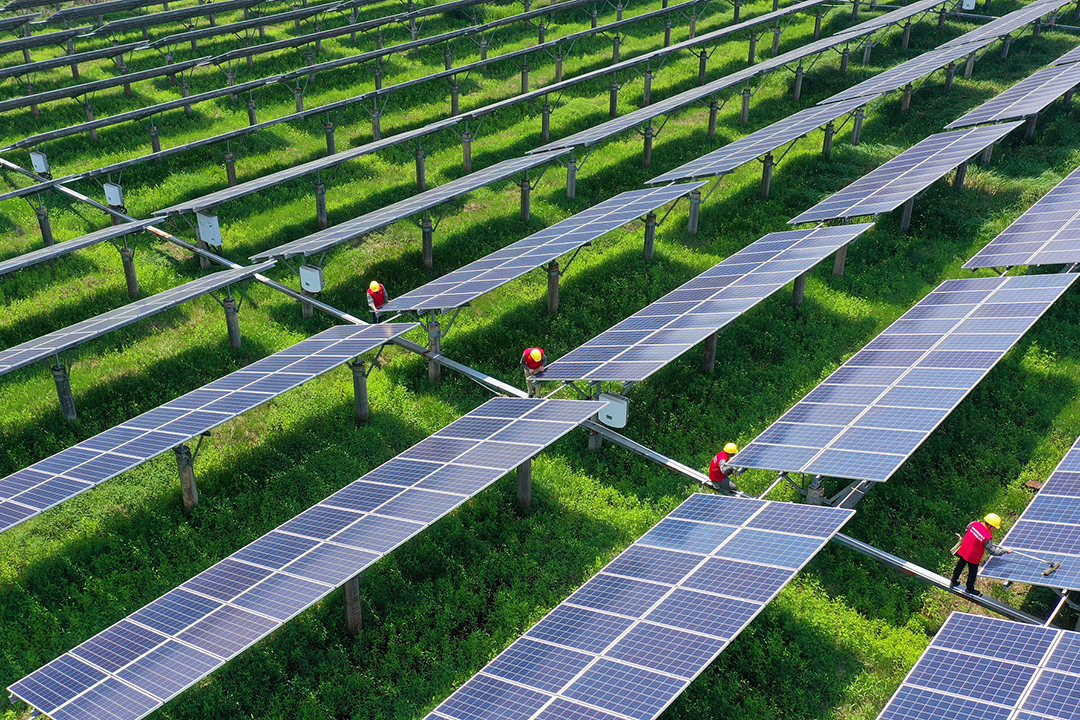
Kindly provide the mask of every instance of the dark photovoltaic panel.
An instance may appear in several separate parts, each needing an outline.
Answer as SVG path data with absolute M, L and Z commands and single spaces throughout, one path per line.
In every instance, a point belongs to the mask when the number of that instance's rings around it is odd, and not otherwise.
M 416 323 L 388 323 L 377 325 L 334 327 L 132 419 L 0 480 L 0 532 L 63 502 L 215 427 L 417 327 Z
M 808 108 L 687 163 L 648 181 L 654 184 L 709 177 L 730 173 L 750 161 L 798 139 L 864 104 L 865 97 L 824 106 Z
M 264 0 L 222 0 L 222 1 L 202 4 L 120 19 L 109 22 L 95 30 L 91 35 L 112 35 L 132 29 L 137 29 L 159 25 L 171 22 L 176 22 L 195 17 L 205 17 L 210 14 L 214 14 L 247 8 L 260 4 Z
M 69 39 L 93 29 L 90 25 L 48 33 L 43 33 L 5 41 L 0 41 L 0 55 L 55 44 L 63 44 Z
M 136 48 L 141 47 L 143 43 L 130 43 L 122 45 L 112 46 L 89 51 L 64 55 L 57 57 L 23 64 L 0 68 L 0 79 L 23 76 L 29 73 L 105 58 L 109 58 L 125 54 Z
M 770 233 L 554 362 L 534 377 L 543 380 L 637 381 L 643 380 L 814 266 L 830 254 L 851 242 L 873 224 L 866 223 Z
M 26 25 L 31 21 L 41 16 L 41 12 L 36 13 L 10 17 L 0 18 L 0 32 L 6 32 L 18 29 Z
M 428 716 L 428 720 L 612 720 L 619 718 L 650 720 L 657 717 L 719 654 L 842 527 L 855 511 L 696 493 L 690 497 L 457 690 Z
M 155 215 L 163 216 L 210 209 L 229 201 L 249 195 L 319 171 L 335 167 L 347 161 L 405 142 L 432 134 L 452 126 L 457 122 L 456 118 L 449 118 L 412 130 L 377 140 L 357 147 L 284 169 L 280 171 L 156 211 Z
M 303 19 L 321 13 L 333 10 L 338 6 L 334 4 L 326 4 L 299 8 L 282 12 L 259 15 L 252 18 L 231 23 L 209 26 L 171 35 L 151 41 L 146 46 L 150 48 L 158 48 L 175 46 L 195 40 L 199 40 L 231 33 L 239 33 L 245 30 L 276 25 L 281 23 Z
M 947 280 L 886 329 L 734 457 L 737 467 L 804 473 L 856 480 L 886 481 L 1004 355 L 1074 281 L 1076 274 L 1048 275 Z
M 930 136 L 788 222 L 795 224 L 843 218 L 884 214 L 896 209 L 964 162 L 1024 123 L 1018 122 L 951 131 Z
M 1041 112 L 1059 97 L 1080 83 L 1080 64 L 1067 64 L 1044 68 L 946 126 L 946 130 L 973 125 L 1027 117 Z
M 1059 65 L 1080 62 L 1080 47 L 1077 47 L 1063 55 L 1051 63 L 1051 65 Z
M 76 238 L 32 251 L 0 262 L 0 276 L 21 269 L 94 245 L 101 242 L 119 238 L 125 235 L 137 232 L 152 224 L 153 220 L 139 220 L 115 226 L 111 226 Z
M 1023 28 L 1037 19 L 1052 13 L 1068 4 L 1073 0 L 1039 0 L 1029 4 L 1017 11 L 1012 12 L 960 37 L 943 44 L 942 47 L 950 46 L 972 41 L 981 38 L 997 38 L 1005 36 L 1014 31 Z
M 848 35 L 854 33 L 863 33 L 883 28 L 911 18 L 921 13 L 928 12 L 939 6 L 955 5 L 959 4 L 959 0 L 919 0 L 918 2 L 910 3 L 895 11 L 871 18 L 848 30 L 839 31 L 838 36 Z
M 104 2 L 97 2 L 85 5 L 72 5 L 60 9 L 48 18 L 49 24 L 66 24 L 73 20 L 94 17 L 114 12 L 128 11 L 139 8 L 147 4 L 147 0 L 108 0 Z
M 706 183 L 688 183 L 653 189 L 628 191 L 573 216 L 421 287 L 389 301 L 382 309 L 388 312 L 440 310 L 460 307 L 494 289 L 662 206 L 688 194 Z
M 361 236 L 485 186 L 546 163 L 562 155 L 566 151 L 554 151 L 510 159 L 467 175 L 335 226 L 253 256 L 252 260 L 314 254 Z
M 159 293 L 35 339 L 0 351 L 0 376 L 39 360 L 48 358 L 112 331 L 169 309 L 189 300 L 201 296 L 269 269 L 275 263 L 265 262 L 258 265 L 234 269 L 223 270 Z
M 1080 647 L 1080 633 L 984 616 L 954 612 L 944 624 L 879 716 L 878 720 L 1070 720 L 1077 718 L 1077 700 L 1080 696 L 1080 669 L 1076 661 Z
M 967 262 L 963 267 L 969 269 L 988 267 L 1011 267 L 1021 265 L 1071 264 L 1080 261 L 1080 169 L 1076 169 Z
M 991 577 L 1056 588 L 1080 589 L 1080 438 L 1067 453 L 1039 492 L 1002 541 L 1005 546 L 1061 563 L 1061 567 L 1048 576 L 1041 575 L 1048 568 L 1047 564 L 1015 553 L 989 559 L 979 573 Z
M 495 398 L 158 599 L 9 687 L 10 692 L 58 720 L 139 720 L 307 608 L 597 412 L 604 404 L 590 401 Z M 107 697 L 124 710 L 106 715 L 93 707 L 98 697 Z

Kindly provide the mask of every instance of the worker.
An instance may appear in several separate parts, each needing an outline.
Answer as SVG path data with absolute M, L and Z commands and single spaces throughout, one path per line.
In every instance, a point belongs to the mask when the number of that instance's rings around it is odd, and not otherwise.
M 967 594 L 978 597 L 982 594 L 974 588 L 979 565 L 986 551 L 995 556 L 1011 553 L 1011 550 L 993 543 L 991 527 L 998 529 L 1001 525 L 1001 517 L 994 513 L 988 513 L 982 521 L 974 521 L 969 525 L 956 553 L 959 558 L 951 579 L 950 588 L 956 588 L 959 584 L 959 578 L 966 564 L 968 570 L 966 588 Z
M 372 279 L 366 292 L 368 305 L 371 311 L 372 323 L 378 323 L 381 318 L 380 308 L 390 299 L 385 287 L 386 286 Z
M 535 380 L 531 379 L 533 375 L 545 369 L 545 354 L 542 348 L 533 347 L 524 349 L 520 364 L 524 371 L 528 395 L 531 397 L 535 396 Z
M 733 494 L 737 489 L 731 478 L 735 473 L 735 468 L 727 463 L 738 451 L 737 445 L 729 441 L 719 453 L 713 459 L 709 469 L 709 480 L 708 485 L 714 489 Z

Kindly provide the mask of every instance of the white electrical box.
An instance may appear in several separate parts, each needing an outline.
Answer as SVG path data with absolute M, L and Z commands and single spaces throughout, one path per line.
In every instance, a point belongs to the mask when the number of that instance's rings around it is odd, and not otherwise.
M 962 4 L 961 6 L 963 10 L 968 10 L 968 11 L 976 9 L 976 0 L 962 0 Z
M 196 212 L 199 239 L 209 246 L 221 247 L 223 243 L 220 228 L 219 221 L 216 215 L 200 212 Z
M 621 428 L 625 427 L 627 422 L 628 398 L 617 394 L 609 393 L 601 393 L 598 399 L 607 403 L 598 413 L 598 419 L 604 424 L 610 427 Z
M 320 267 L 306 264 L 300 266 L 299 271 L 302 289 L 308 292 L 315 293 L 323 291 L 323 269 Z
M 50 166 L 46 154 L 38 151 L 33 151 L 30 153 L 33 169 L 40 174 L 48 174 L 50 170 Z
M 104 188 L 107 204 L 112 207 L 122 207 L 124 204 L 124 197 L 122 188 L 119 184 L 111 183 L 104 183 Z

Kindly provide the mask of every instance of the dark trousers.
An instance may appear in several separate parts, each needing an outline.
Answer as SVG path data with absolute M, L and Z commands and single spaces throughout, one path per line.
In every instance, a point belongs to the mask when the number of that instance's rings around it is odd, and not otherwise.
M 979 565 L 979 563 L 972 563 L 958 556 L 958 561 L 952 576 L 952 584 L 958 584 L 960 576 L 965 566 L 967 566 L 968 570 L 966 586 L 967 591 L 971 592 L 975 590 L 975 586 Z

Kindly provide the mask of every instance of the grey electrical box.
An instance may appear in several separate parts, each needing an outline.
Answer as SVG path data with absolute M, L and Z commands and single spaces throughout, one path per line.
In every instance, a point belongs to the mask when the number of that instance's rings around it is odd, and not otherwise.
M 961 8 L 968 11 L 976 9 L 976 0 L 962 0 Z
M 308 292 L 314 293 L 321 292 L 323 288 L 323 269 L 320 267 L 306 264 L 300 266 L 299 271 L 302 289 Z
M 48 174 L 50 171 L 50 167 L 48 159 L 45 153 L 37 151 L 31 151 L 30 155 L 33 169 L 40 174 Z
M 200 240 L 210 246 L 221 247 L 223 243 L 219 223 L 217 216 L 209 213 L 197 212 L 198 234 Z
M 627 422 L 628 398 L 617 394 L 609 393 L 600 393 L 599 400 L 608 403 L 598 412 L 598 419 L 604 424 L 610 427 L 621 428 L 625 427 Z
M 103 187 L 105 192 L 107 203 L 110 207 L 122 207 L 124 204 L 124 196 L 122 188 L 119 184 L 111 183 L 105 183 Z

